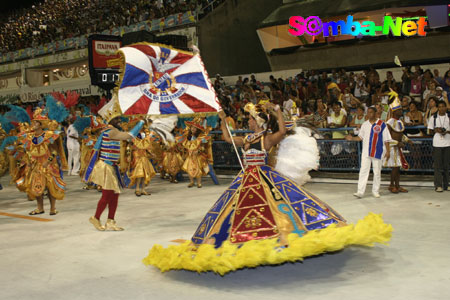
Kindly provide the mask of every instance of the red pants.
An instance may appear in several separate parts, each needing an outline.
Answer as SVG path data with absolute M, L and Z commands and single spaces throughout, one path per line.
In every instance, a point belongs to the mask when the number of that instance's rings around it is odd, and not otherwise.
M 99 221 L 101 216 L 107 205 L 109 210 L 108 215 L 108 219 L 114 219 L 116 210 L 118 205 L 118 200 L 119 194 L 115 194 L 113 190 L 102 190 L 102 196 L 99 201 L 97 207 L 96 214 L 95 212 L 95 216 Z

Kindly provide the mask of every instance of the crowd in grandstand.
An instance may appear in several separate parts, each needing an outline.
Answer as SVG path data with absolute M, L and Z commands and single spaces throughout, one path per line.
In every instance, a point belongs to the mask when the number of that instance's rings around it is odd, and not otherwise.
M 0 13 L 0 54 L 31 47 L 35 47 L 50 42 L 83 35 L 101 32 L 108 29 L 163 17 L 173 14 L 189 11 L 196 11 L 201 14 L 201 9 L 207 7 L 211 0 L 44 0 L 39 3 L 30 7 L 10 12 Z
M 214 85 L 224 108 L 235 120 L 237 128 L 245 128 L 243 108 L 247 102 L 257 102 L 269 99 L 289 110 L 293 107 L 297 107 L 297 114 L 301 117 L 310 118 L 316 127 L 322 128 L 359 127 L 365 120 L 368 106 L 376 106 L 379 119 L 386 120 L 388 116 L 388 98 L 387 93 L 391 89 L 397 92 L 401 97 L 405 124 L 409 126 L 427 125 L 427 121 L 434 112 L 438 111 L 436 103 L 440 100 L 444 101 L 450 109 L 448 94 L 450 90 L 450 69 L 442 76 L 437 69 L 433 70 L 424 70 L 419 66 L 404 68 L 401 81 L 396 81 L 391 71 L 381 74 L 374 69 L 367 69 L 361 72 L 347 72 L 343 69 L 339 70 L 332 70 L 331 74 L 310 71 L 302 72 L 293 78 L 286 79 L 270 77 L 270 82 L 264 83 L 257 80 L 253 74 L 250 78 L 239 77 L 234 86 L 227 85 L 218 73 Z M 408 135 L 422 135 L 426 131 L 419 129 L 408 129 Z M 345 133 L 335 131 L 332 138 L 343 138 Z

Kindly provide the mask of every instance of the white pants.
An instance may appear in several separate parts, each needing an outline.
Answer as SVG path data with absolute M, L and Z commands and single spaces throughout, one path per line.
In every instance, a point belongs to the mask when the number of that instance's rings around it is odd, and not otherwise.
M 68 173 L 69 175 L 74 174 L 74 175 L 79 173 L 80 167 L 80 147 L 71 147 L 69 148 L 68 149 L 68 163 L 69 171 Z
M 371 166 L 372 165 L 374 177 L 373 175 L 373 180 L 372 193 L 379 193 L 380 186 L 381 182 L 381 176 L 382 160 L 366 156 L 361 158 L 361 166 L 359 174 L 358 187 L 358 194 L 363 195 L 365 191 L 368 180 L 369 175 Z

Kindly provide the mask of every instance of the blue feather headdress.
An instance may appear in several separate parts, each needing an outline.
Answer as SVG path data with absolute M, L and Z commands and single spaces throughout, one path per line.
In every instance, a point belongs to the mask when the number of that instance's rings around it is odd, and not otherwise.
M 69 112 L 62 102 L 58 102 L 54 97 L 50 95 L 46 95 L 46 106 L 45 110 L 50 120 L 53 120 L 59 123 L 63 122 L 69 115 Z
M 3 152 L 6 146 L 7 146 L 14 143 L 18 138 L 17 136 L 9 136 L 5 138 L 2 143 L 0 147 L 0 152 Z
M 0 115 L 0 123 L 4 131 L 8 134 L 14 127 L 10 120 L 9 120 L 5 117 L 2 115 Z
M 27 112 L 26 110 L 21 107 L 10 104 L 6 106 L 11 110 L 7 112 L 6 112 L 4 116 L 10 121 L 12 122 L 23 123 L 30 123 L 30 117 Z
M 82 134 L 85 129 L 91 125 L 91 118 L 89 117 L 77 117 L 76 121 L 73 124 L 73 125 L 80 135 L 81 134 Z
M 91 111 L 89 107 L 83 104 L 78 104 L 77 107 L 82 109 L 82 115 L 85 116 L 92 115 Z

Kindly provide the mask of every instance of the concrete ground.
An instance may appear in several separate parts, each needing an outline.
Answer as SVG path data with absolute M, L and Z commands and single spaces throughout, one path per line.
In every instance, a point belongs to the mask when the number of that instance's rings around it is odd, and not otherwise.
M 39 216 L 54 221 L 44 222 L 8 216 L 3 213 L 25 215 L 35 207 L 35 203 L 27 201 L 24 195 L 11 186 L 5 186 L 0 195 L 0 299 L 251 299 L 447 299 L 450 295 L 450 229 L 448 218 L 450 214 L 450 192 L 436 193 L 429 187 L 409 187 L 411 193 L 394 195 L 388 193 L 384 186 L 381 199 L 371 198 L 369 185 L 366 198 L 356 199 L 352 195 L 356 188 L 354 184 L 311 183 L 306 187 L 333 207 L 352 223 L 363 217 L 369 212 L 383 213 L 386 222 L 393 224 L 394 232 L 390 246 L 377 246 L 373 248 L 354 247 L 335 253 L 307 259 L 302 263 L 237 271 L 222 277 L 211 273 L 200 274 L 184 271 L 161 273 L 156 268 L 144 266 L 141 261 L 153 244 L 169 245 L 171 239 L 189 239 L 203 216 L 231 180 L 221 178 L 221 185 L 215 186 L 207 179 L 202 189 L 187 189 L 185 182 L 175 185 L 156 178 L 150 185 L 151 196 L 135 197 L 132 190 L 127 190 L 121 195 L 116 219 L 126 230 L 122 232 L 99 232 L 87 221 L 95 209 L 100 193 L 93 191 L 84 191 L 78 177 L 67 177 L 68 191 L 65 200 L 58 202 L 59 215 L 48 216 L 49 208 L 46 200 L 46 214 Z M 8 178 L 1 178 L 4 185 Z

